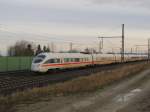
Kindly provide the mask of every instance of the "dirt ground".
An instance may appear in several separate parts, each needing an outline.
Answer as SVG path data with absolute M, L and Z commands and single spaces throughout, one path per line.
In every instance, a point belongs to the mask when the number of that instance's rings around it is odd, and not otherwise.
M 149 83 L 145 86 L 148 86 L 144 89 L 142 93 L 136 96 L 135 96 L 134 100 L 133 100 L 123 108 L 117 111 L 118 112 L 150 112 L 150 87 L 147 87 L 150 86 L 150 83 Z
M 43 100 L 38 102 L 39 103 L 31 104 L 22 104 L 17 106 L 17 112 L 150 112 L 150 70 L 147 70 L 135 76 L 113 84 L 106 87 L 105 88 L 92 93 L 84 93 L 76 95 L 62 96 L 51 98 L 43 98 Z

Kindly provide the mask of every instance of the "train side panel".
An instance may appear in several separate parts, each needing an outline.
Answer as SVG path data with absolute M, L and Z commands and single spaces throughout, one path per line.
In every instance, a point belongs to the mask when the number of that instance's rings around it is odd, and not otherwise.
M 31 69 L 32 71 L 41 72 L 47 72 L 48 70 L 57 69 L 62 69 L 75 68 L 87 66 L 91 65 L 108 64 L 121 62 L 121 55 L 119 54 L 90 54 L 72 53 L 41 53 L 33 60 Z M 125 58 L 124 62 L 131 61 L 141 60 L 145 58 L 145 56 L 131 55 L 125 55 L 124 60 Z

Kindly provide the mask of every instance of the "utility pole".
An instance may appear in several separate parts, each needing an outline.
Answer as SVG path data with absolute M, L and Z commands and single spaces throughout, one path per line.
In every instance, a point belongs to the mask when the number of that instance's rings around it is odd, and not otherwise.
M 141 47 L 147 47 L 148 50 L 148 45 L 143 45 L 145 44 L 141 45 L 135 45 L 136 49 L 136 53 L 137 55 L 140 54 L 139 49 Z M 149 40 L 148 39 L 148 41 L 149 41 Z
M 99 41 L 99 53 L 102 53 L 103 43 L 103 37 L 97 37 L 102 39 Z
M 114 54 L 114 49 L 112 47 L 112 54 Z
M 71 41 L 70 46 L 70 51 L 74 50 L 72 49 L 73 45 L 73 44 Z
M 136 44 L 136 54 L 138 54 L 138 46 Z
M 150 59 L 150 39 L 148 39 L 148 62 Z
M 121 62 L 124 62 L 124 56 L 125 52 L 124 54 L 125 48 L 124 50 L 125 46 L 124 48 L 125 44 L 124 43 L 124 24 L 122 24 L 122 36 L 118 36 L 106 37 L 97 37 L 101 39 L 102 39 L 99 44 L 99 52 L 102 50 L 103 46 L 103 39 L 106 38 L 121 38 L 122 40 L 122 45 L 121 48 L 122 46 L 121 51 Z M 101 42 L 102 42 L 102 43 L 101 44 Z M 102 47 L 101 48 L 101 46 L 102 46 Z
M 54 44 L 55 43 L 51 42 L 51 52 L 54 53 Z
M 101 46 L 101 41 L 99 41 L 99 53 L 102 53 L 101 49 L 102 51 Z
M 132 47 L 130 53 L 133 54 L 133 50 Z
M 124 24 L 122 24 L 122 45 L 121 58 L 121 62 L 124 62 Z

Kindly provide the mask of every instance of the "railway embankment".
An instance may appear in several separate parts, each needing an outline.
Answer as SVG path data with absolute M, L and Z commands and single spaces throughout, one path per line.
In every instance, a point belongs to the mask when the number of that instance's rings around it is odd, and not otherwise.
M 139 64 L 133 64 L 126 66 L 126 65 L 118 67 L 113 69 L 100 72 L 89 76 L 79 77 L 75 79 L 61 83 L 59 83 L 40 88 L 35 88 L 22 92 L 18 92 L 12 95 L 8 96 L 1 96 L 0 99 L 0 110 L 3 112 L 12 112 L 16 111 L 16 105 L 22 104 L 26 104 L 31 103 L 38 102 L 41 100 L 45 99 L 49 99 L 53 97 L 66 96 L 64 95 L 82 94 L 86 93 L 91 92 L 102 89 L 111 84 L 124 80 L 124 78 L 129 78 L 134 76 L 138 73 L 144 70 L 149 69 L 150 65 L 150 64 L 146 63 L 140 63 L 142 64 L 137 63 Z

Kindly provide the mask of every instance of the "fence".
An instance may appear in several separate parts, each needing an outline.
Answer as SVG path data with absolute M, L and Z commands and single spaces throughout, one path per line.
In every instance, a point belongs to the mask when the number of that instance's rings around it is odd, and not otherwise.
M 0 72 L 12 71 L 21 70 L 30 70 L 31 66 L 31 64 L 33 57 L 0 57 Z

